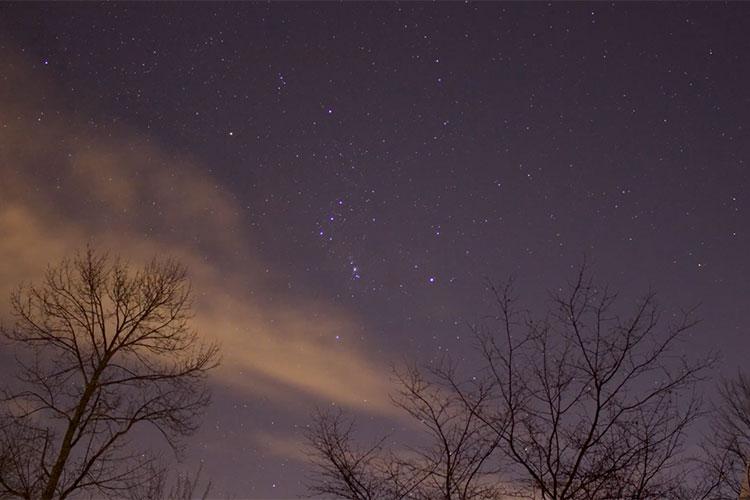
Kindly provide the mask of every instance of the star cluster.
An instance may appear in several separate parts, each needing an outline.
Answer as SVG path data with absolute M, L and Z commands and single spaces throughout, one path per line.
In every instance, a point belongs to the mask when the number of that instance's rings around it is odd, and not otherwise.
M 374 360 L 399 361 L 404 355 L 427 359 L 448 351 L 460 358 L 471 352 L 466 323 L 486 313 L 484 279 L 515 275 L 532 303 L 542 304 L 547 289 L 562 284 L 585 254 L 604 278 L 628 289 L 655 288 L 672 303 L 689 306 L 702 300 L 706 328 L 697 345 L 725 344 L 727 366 L 735 366 L 749 345 L 744 308 L 750 299 L 747 286 L 750 240 L 748 208 L 750 146 L 746 118 L 750 112 L 750 9 L 745 4 L 392 3 L 88 4 L 7 4 L 0 7 L 0 44 L 31 62 L 34 78 L 51 81 L 66 98 L 64 110 L 49 108 L 42 102 L 30 112 L 41 124 L 52 113 L 85 113 L 89 129 L 105 134 L 119 126 L 136 130 L 177 158 L 190 157 L 237 208 L 234 214 L 253 243 L 247 251 L 264 264 L 265 284 L 247 279 L 247 290 L 279 301 L 303 296 L 329 303 L 354 318 L 352 331 L 325 334 L 334 347 L 352 344 L 370 350 Z M 248 426 L 290 436 L 304 426 L 310 406 L 274 402 L 220 388 L 199 440 L 200 457 L 219 486 L 242 496 L 287 497 L 303 493 L 304 464 L 274 449 L 273 440 L 248 441 Z M 218 227 L 194 241 L 208 262 L 224 262 L 209 244 L 230 228 Z M 156 198 L 143 209 L 161 220 L 163 207 Z

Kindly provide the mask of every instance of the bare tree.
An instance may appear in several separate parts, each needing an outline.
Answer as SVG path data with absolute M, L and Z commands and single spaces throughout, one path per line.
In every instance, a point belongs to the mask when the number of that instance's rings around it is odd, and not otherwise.
M 128 500 L 207 500 L 211 491 L 212 485 L 211 481 L 205 481 L 201 480 L 202 470 L 200 466 L 194 473 L 186 472 L 180 473 L 171 478 L 166 469 L 162 469 L 148 482 L 130 489 L 127 493 Z
M 3 451 L 0 466 L 0 495 L 25 498 L 65 498 L 75 494 L 121 496 L 152 481 L 162 472 L 156 451 L 138 449 L 132 442 L 133 433 L 150 438 L 154 431 L 178 456 L 182 452 L 183 438 L 196 430 L 200 417 L 210 398 L 204 377 L 218 363 L 218 346 L 202 342 L 188 325 L 191 316 L 190 289 L 185 267 L 171 260 L 155 260 L 138 270 L 89 248 L 47 270 L 41 285 L 21 287 L 10 298 L 15 322 L 1 332 L 12 345 L 18 365 L 14 382 L 4 389 L 0 438 Z
M 310 458 L 315 471 L 308 487 L 312 494 L 330 496 L 355 500 L 376 500 L 394 498 L 403 498 L 398 487 L 391 482 L 383 481 L 387 476 L 387 467 L 381 458 L 383 439 L 376 444 L 365 449 L 357 447 L 353 442 L 352 436 L 354 425 L 353 419 L 347 419 L 341 411 L 319 412 L 314 416 L 312 426 L 308 428 L 306 437 L 310 448 Z
M 490 467 L 489 459 L 498 442 L 475 412 L 465 411 L 463 402 L 448 387 L 440 385 L 434 376 L 430 381 L 415 366 L 394 372 L 399 388 L 393 399 L 394 404 L 405 411 L 422 430 L 428 444 L 421 446 L 406 446 L 401 449 L 384 449 L 385 438 L 365 449 L 358 448 L 352 441 L 353 422 L 341 413 L 319 413 L 307 436 L 311 446 L 314 473 L 310 488 L 312 493 L 356 500 L 373 499 L 491 499 L 500 498 L 494 475 L 498 472 Z M 481 395 L 476 398 L 476 406 L 483 404 L 484 400 Z
M 697 322 L 688 310 L 663 326 L 653 293 L 637 300 L 624 313 L 618 306 L 617 295 L 605 287 L 597 287 L 583 266 L 568 290 L 552 293 L 550 311 L 539 321 L 517 307 L 511 284 L 501 288 L 491 287 L 498 306 L 495 328 L 476 330 L 485 364 L 482 383 L 490 387 L 495 406 L 483 406 L 480 418 L 494 429 L 502 444 L 499 448 L 510 462 L 505 474 L 512 482 L 549 499 L 623 499 L 674 498 L 682 489 L 677 467 L 684 465 L 680 452 L 686 429 L 700 415 L 701 403 L 694 389 L 711 363 L 709 358 L 690 360 L 683 352 L 682 339 Z M 474 402 L 465 396 L 468 412 Z
M 740 371 L 734 378 L 724 380 L 719 384 L 718 399 L 714 405 L 712 419 L 708 436 L 703 446 L 704 456 L 702 461 L 705 476 L 709 479 L 708 484 L 712 485 L 711 498 L 718 500 L 750 500 L 750 489 L 748 485 L 750 478 L 750 407 L 750 378 Z
M 479 417 L 481 408 L 486 404 L 489 393 L 476 386 L 471 392 L 472 400 L 469 407 L 464 406 L 464 402 L 452 387 L 441 383 L 438 373 L 450 373 L 455 381 L 458 373 L 448 359 L 419 371 L 414 365 L 396 372 L 397 389 L 392 399 L 395 405 L 403 410 L 427 432 L 428 445 L 410 448 L 409 458 L 396 458 L 395 462 L 411 477 L 423 478 L 410 498 L 437 499 L 497 499 L 500 493 L 496 486 L 498 469 L 490 464 L 490 459 L 500 440 Z
M 605 287 L 596 287 L 583 266 L 568 290 L 552 294 L 550 311 L 539 321 L 517 306 L 511 283 L 503 287 L 490 287 L 499 309 L 488 325 L 474 328 L 481 365 L 473 377 L 459 378 L 457 366 L 448 360 L 422 370 L 408 369 L 397 376 L 398 390 L 393 401 L 426 429 L 430 444 L 404 456 L 383 450 L 383 441 L 361 453 L 353 451 L 351 427 L 341 427 L 342 418 L 318 420 L 311 433 L 317 476 L 311 492 L 350 498 L 499 498 L 505 496 L 566 500 L 696 498 L 679 473 L 688 470 L 682 447 L 686 429 L 701 413 L 702 405 L 695 388 L 711 364 L 710 357 L 695 359 L 684 354 L 683 338 L 696 323 L 690 310 L 662 324 L 654 295 L 650 293 L 622 311 L 616 296 Z M 401 479 L 403 473 L 415 483 Z

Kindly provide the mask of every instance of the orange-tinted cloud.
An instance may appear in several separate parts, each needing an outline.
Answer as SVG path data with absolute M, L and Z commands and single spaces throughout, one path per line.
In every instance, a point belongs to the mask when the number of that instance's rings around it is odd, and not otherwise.
M 268 302 L 258 293 L 268 281 L 264 271 L 268 266 L 254 253 L 253 236 L 244 229 L 238 206 L 228 192 L 214 180 L 198 162 L 166 152 L 149 137 L 116 123 L 101 124 L 70 107 L 17 56 L 4 49 L 1 54 L 5 64 L 4 79 L 0 81 L 0 292 L 4 298 L 19 281 L 36 279 L 48 263 L 53 262 L 89 241 L 116 252 L 136 263 L 155 255 L 171 254 L 189 266 L 196 296 L 196 327 L 207 335 L 218 339 L 223 347 L 223 366 L 216 371 L 216 380 L 237 390 L 286 401 L 293 394 L 352 407 L 361 411 L 390 414 L 387 371 L 379 361 L 367 355 L 365 346 L 348 346 L 333 341 L 336 335 L 357 329 L 357 318 L 329 303 L 302 299 Z M 254 295 L 245 292 L 247 282 L 259 283 Z M 7 299 L 0 300 L 0 314 L 7 315 Z

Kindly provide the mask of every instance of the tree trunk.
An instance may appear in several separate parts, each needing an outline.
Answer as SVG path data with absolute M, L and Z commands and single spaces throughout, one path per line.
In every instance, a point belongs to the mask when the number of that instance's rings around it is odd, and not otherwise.
M 49 478 L 40 498 L 42 500 L 53 500 L 59 481 L 72 449 L 72 444 L 73 438 L 81 422 L 81 419 L 92 396 L 98 384 L 98 379 L 106 363 L 103 359 L 102 364 L 97 368 L 82 395 L 73 417 L 70 421 L 67 428 L 56 460 L 51 470 Z

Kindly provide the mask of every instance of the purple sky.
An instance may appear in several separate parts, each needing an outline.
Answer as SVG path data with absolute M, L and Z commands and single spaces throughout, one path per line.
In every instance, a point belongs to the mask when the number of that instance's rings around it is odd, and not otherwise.
M 599 277 L 632 294 L 654 287 L 666 309 L 700 304 L 701 323 L 689 349 L 720 348 L 723 354 L 722 370 L 729 374 L 745 361 L 749 340 L 750 150 L 750 4 L 672 3 L 622 3 L 462 3 L 0 4 L 0 221 L 1 291 L 90 238 L 131 258 L 164 251 L 184 259 L 194 274 L 198 329 L 223 342 L 225 363 L 212 380 L 215 397 L 201 430 L 190 443 L 190 463 L 201 461 L 219 491 L 243 498 L 284 498 L 304 493 L 299 433 L 314 406 L 340 405 L 359 415 L 364 439 L 405 424 L 387 402 L 389 364 L 407 358 L 426 360 L 448 351 L 459 359 L 471 352 L 468 324 L 488 311 L 483 279 L 515 275 L 529 307 L 544 306 L 545 290 L 561 286 L 586 254 Z

